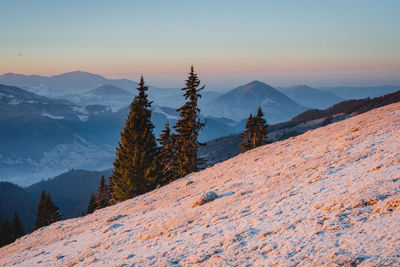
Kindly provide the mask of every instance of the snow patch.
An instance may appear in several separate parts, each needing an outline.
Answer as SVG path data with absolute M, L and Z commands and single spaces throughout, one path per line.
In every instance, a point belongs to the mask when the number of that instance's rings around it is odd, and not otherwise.
M 72 110 L 78 113 L 77 115 L 80 120 L 83 121 L 87 121 L 89 117 L 89 115 L 85 107 L 79 106 L 72 106 Z
M 56 116 L 45 113 L 42 113 L 41 116 L 46 117 L 57 120 L 65 119 L 64 118 L 63 116 Z
M 179 120 L 179 117 L 177 116 L 172 115 L 165 112 L 159 107 L 158 106 L 154 106 L 153 108 L 153 112 L 159 113 L 164 115 L 168 118 L 167 119 L 175 120 Z

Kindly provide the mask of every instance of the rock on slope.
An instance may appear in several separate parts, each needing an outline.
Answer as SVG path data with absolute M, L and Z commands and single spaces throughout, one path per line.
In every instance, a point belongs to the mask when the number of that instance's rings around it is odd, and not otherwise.
M 207 266 L 214 265 L 348 265 L 375 266 L 400 264 L 400 104 L 392 104 L 334 124 L 308 132 L 302 135 L 249 151 L 205 170 L 191 175 L 152 192 L 98 211 L 89 216 L 58 222 L 19 239 L 15 243 L 0 249 L 0 264 L 6 265 L 37 266 L 75 265 L 112 266 L 138 265 L 143 266 L 188 265 L 195 264 Z M 202 205 L 196 205 L 204 194 L 210 191 L 216 192 L 218 198 Z

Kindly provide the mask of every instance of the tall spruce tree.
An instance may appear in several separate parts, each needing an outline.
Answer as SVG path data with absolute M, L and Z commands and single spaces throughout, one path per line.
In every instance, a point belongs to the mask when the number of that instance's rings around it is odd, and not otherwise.
M 61 219 L 61 216 L 59 212 L 59 208 L 52 202 L 51 198 L 50 193 L 46 194 L 44 190 L 41 193 L 39 203 L 37 207 L 36 217 L 35 224 L 35 229 L 38 229 L 44 226 L 46 226 L 51 224 Z
M 4 219 L 1 226 L 0 231 L 0 247 L 7 245 L 13 242 L 13 235 L 12 228 L 8 220 L 6 219 Z
M 262 145 L 267 144 L 266 140 L 267 134 L 268 126 L 264 117 L 261 107 L 259 107 L 256 115 L 254 117 L 251 113 L 245 125 L 245 131 L 240 134 L 243 140 L 239 146 L 245 151 L 249 150 Z
M 24 230 L 20 219 L 17 213 L 15 213 L 14 216 L 12 224 L 13 230 L 13 239 L 15 240 L 25 235 L 25 231 Z
M 154 126 L 151 121 L 151 103 L 147 97 L 148 86 L 145 86 L 143 77 L 141 77 L 138 89 L 139 93 L 134 99 L 130 107 L 130 111 L 122 132 L 119 144 L 116 150 L 116 158 L 114 162 L 114 168 L 111 179 L 112 187 L 111 202 L 116 203 L 131 198 L 149 191 L 155 188 L 158 177 L 158 168 L 156 160 L 157 152 L 157 146 L 153 131 Z
M 170 130 L 169 123 L 166 123 L 165 128 L 161 133 L 157 140 L 160 145 L 158 155 L 158 163 L 160 167 L 160 174 L 158 182 L 159 185 L 163 185 L 169 183 L 175 179 L 176 169 L 177 169 L 175 164 L 176 162 L 175 153 L 173 143 L 174 145 L 173 137 Z
M 204 89 L 204 86 L 199 89 L 200 81 L 192 65 L 189 76 L 185 83 L 186 87 L 182 88 L 184 92 L 184 97 L 187 102 L 181 107 L 177 111 L 180 117 L 174 128 L 177 134 L 174 137 L 174 146 L 176 153 L 176 159 L 175 166 L 177 167 L 175 176 L 177 178 L 182 177 L 190 173 L 198 170 L 200 165 L 203 163 L 203 159 L 199 158 L 197 153 L 199 145 L 201 145 L 198 140 L 199 131 L 204 127 L 205 123 L 201 122 L 199 117 L 200 111 L 198 106 L 198 102 L 201 97 L 200 91 Z
M 87 214 L 91 214 L 92 213 L 97 209 L 96 196 L 93 194 L 95 193 L 91 193 L 89 200 L 88 206 L 87 209 Z
M 100 182 L 99 186 L 97 190 L 96 201 L 96 209 L 99 209 L 107 207 L 109 205 L 110 199 L 108 188 L 104 176 L 102 176 Z

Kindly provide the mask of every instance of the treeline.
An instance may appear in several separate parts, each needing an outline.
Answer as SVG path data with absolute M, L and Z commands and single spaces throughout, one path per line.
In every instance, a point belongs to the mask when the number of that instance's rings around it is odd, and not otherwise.
M 4 219 L 1 225 L 0 232 L 0 247 L 4 246 L 13 242 L 17 239 L 24 235 L 25 235 L 25 231 L 23 227 L 20 219 L 17 213 L 15 213 L 13 219 L 11 223 L 6 219 Z
M 36 217 L 34 225 L 35 230 L 40 228 L 44 226 L 47 226 L 61 219 L 61 215 L 58 210 L 60 209 L 55 205 L 51 199 L 50 193 L 47 193 L 43 190 L 40 196 L 39 202 L 37 206 Z M 26 233 L 23 226 L 18 214 L 15 211 L 14 216 L 11 224 L 5 217 L 3 220 L 0 230 L 0 247 L 7 245 L 13 242 L 17 239 L 25 235 Z

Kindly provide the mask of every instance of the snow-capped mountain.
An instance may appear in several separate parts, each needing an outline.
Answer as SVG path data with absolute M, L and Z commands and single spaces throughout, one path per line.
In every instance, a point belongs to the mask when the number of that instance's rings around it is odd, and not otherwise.
M 297 103 L 296 102 L 272 87 L 260 81 L 254 81 L 242 86 L 241 86 L 226 93 L 207 103 L 204 110 L 207 115 L 211 115 L 217 117 L 224 117 L 238 121 L 245 119 L 247 119 L 250 113 L 256 113 L 259 106 L 262 108 L 266 118 L 269 123 L 275 123 L 287 120 L 305 110 L 306 108 Z
M 310 108 L 323 109 L 331 106 L 344 100 L 345 99 L 337 96 L 332 93 L 313 88 L 305 85 L 297 85 L 299 86 L 294 86 L 286 88 L 278 88 L 278 90 L 288 96 L 295 101 L 303 106 Z
M 57 222 L 19 239 L 12 244 L 0 249 L 0 265 L 41 266 L 70 265 L 82 266 L 93 264 L 98 266 L 135 265 L 152 266 L 185 265 L 202 265 L 207 266 L 236 265 L 290 266 L 294 265 L 371 266 L 396 266 L 400 264 L 400 223 L 400 179 L 399 175 L 400 153 L 400 104 L 396 103 L 314 130 L 293 138 L 254 149 L 200 172 L 192 174 L 151 192 L 98 211 L 88 216 Z

